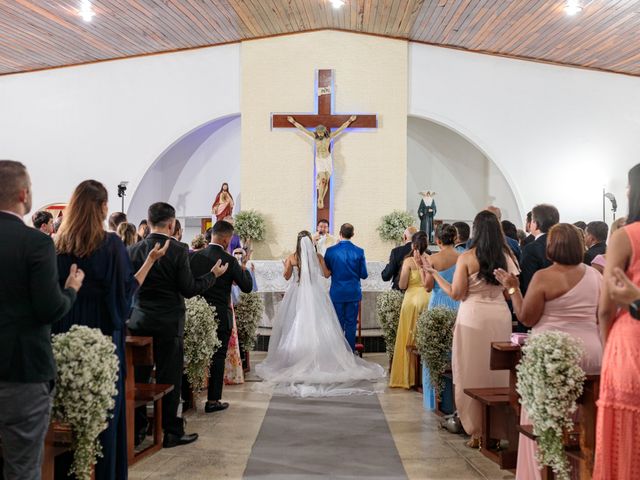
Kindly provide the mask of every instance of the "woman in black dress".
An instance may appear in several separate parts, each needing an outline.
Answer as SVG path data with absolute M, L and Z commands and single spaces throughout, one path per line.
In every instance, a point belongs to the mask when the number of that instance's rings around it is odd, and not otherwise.
M 52 327 L 53 333 L 67 332 L 74 325 L 82 325 L 99 329 L 113 340 L 120 363 L 120 367 L 114 411 L 107 428 L 99 437 L 103 453 L 96 466 L 96 480 L 127 480 L 127 459 L 125 393 L 125 323 L 128 318 L 134 292 L 142 284 L 154 262 L 163 255 L 169 244 L 168 240 L 161 249 L 159 244 L 150 252 L 146 262 L 135 275 L 126 248 L 118 236 L 103 229 L 108 212 L 108 195 L 104 186 L 95 180 L 85 180 L 75 189 L 55 240 L 58 257 L 58 268 L 61 285 L 65 280 L 71 265 L 75 263 L 85 272 L 85 280 L 73 307 L 66 317 Z

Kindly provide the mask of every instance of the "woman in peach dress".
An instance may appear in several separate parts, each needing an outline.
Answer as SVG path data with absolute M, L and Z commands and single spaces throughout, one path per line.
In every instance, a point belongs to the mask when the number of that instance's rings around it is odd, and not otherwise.
M 482 429 L 482 405 L 464 393 L 467 388 L 509 387 L 509 371 L 491 371 L 490 364 L 491 342 L 509 341 L 512 329 L 510 312 L 504 296 L 504 287 L 494 278 L 494 270 L 500 268 L 513 274 L 519 274 L 517 265 L 505 240 L 501 225 L 495 214 L 486 210 L 479 213 L 474 220 L 471 248 L 458 257 L 453 282 L 449 283 L 433 266 L 427 256 L 423 256 L 423 268 L 432 275 L 444 292 L 452 299 L 461 301 L 456 320 L 453 337 L 452 360 L 453 381 L 455 389 L 455 401 L 459 417 L 466 432 L 472 437 L 467 446 L 478 448 Z
M 612 234 L 607 252 L 603 286 L 598 313 L 602 337 L 605 344 L 600 384 L 596 438 L 596 453 L 593 480 L 640 479 L 640 321 L 630 315 L 628 304 L 619 309 L 611 297 L 616 284 L 615 273 L 624 270 L 627 276 L 635 286 L 640 285 L 640 163 L 629 170 L 629 213 L 626 226 Z
M 496 277 L 512 296 L 514 310 L 519 321 L 527 327 L 532 327 L 531 336 L 546 331 L 561 331 L 581 340 L 585 351 L 581 365 L 587 374 L 599 374 L 602 357 L 602 347 L 597 322 L 598 299 L 600 294 L 602 277 L 595 269 L 582 263 L 584 251 L 584 237 L 577 227 L 566 223 L 556 225 L 549 231 L 546 250 L 547 257 L 553 262 L 552 266 L 536 272 L 531 281 L 524 299 L 519 289 L 518 278 L 501 270 L 496 271 Z M 536 442 L 521 434 L 519 438 L 516 480 L 541 480 L 542 474 L 536 456 L 537 447 Z M 522 407 L 520 423 L 524 425 L 531 424 L 526 410 Z

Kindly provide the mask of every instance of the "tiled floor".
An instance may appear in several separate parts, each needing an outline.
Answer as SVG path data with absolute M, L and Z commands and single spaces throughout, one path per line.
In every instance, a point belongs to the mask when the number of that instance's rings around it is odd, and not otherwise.
M 162 451 L 132 467 L 128 475 L 131 480 L 158 480 L 162 479 L 211 480 L 220 478 L 241 479 L 253 444 L 257 436 L 269 403 L 269 396 L 253 390 L 253 382 L 249 381 L 243 385 L 224 388 L 224 399 L 232 405 L 227 411 L 205 415 L 200 402 L 198 412 L 188 416 L 187 432 L 199 432 L 201 438 L 193 444 Z M 464 445 L 466 438 L 438 429 L 438 417 L 423 410 L 421 394 L 393 389 L 379 395 L 380 401 L 406 472 L 410 479 L 423 480 L 512 479 L 513 475 L 500 469 L 476 450 L 471 450 Z M 383 354 L 374 354 L 366 358 L 385 365 L 387 357 Z M 259 362 L 265 355 L 256 352 L 252 357 L 252 362 Z

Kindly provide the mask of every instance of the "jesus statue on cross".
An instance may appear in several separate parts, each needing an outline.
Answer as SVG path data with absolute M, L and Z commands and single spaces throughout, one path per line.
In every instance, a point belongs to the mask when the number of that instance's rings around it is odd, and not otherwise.
M 287 116 L 287 121 L 314 140 L 315 148 L 316 183 L 317 195 L 317 205 L 318 209 L 324 209 L 324 200 L 328 190 L 329 182 L 331 176 L 333 172 L 333 162 L 331 148 L 331 142 L 351 124 L 357 119 L 357 116 L 353 115 L 334 132 L 323 125 L 318 125 L 313 133 L 298 122 L 291 116 Z

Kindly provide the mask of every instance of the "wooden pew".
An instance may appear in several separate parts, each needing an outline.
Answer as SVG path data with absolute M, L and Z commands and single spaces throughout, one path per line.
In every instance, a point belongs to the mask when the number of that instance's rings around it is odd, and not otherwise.
M 126 361 L 127 375 L 125 384 L 126 396 L 127 450 L 128 464 L 132 465 L 146 457 L 162 449 L 162 397 L 174 389 L 173 385 L 155 384 L 135 384 L 134 366 L 153 366 L 153 337 L 133 336 L 126 336 Z M 135 409 L 153 402 L 154 408 L 153 433 L 154 433 L 152 445 L 140 451 L 135 451 Z
M 585 381 L 582 396 L 575 402 L 579 405 L 580 418 L 574 427 L 574 431 L 565 436 L 565 449 L 572 471 L 572 480 L 591 480 L 592 476 L 595 456 L 596 425 L 597 407 L 596 403 L 599 395 L 600 375 L 588 375 Z M 536 437 L 533 433 L 533 425 L 521 425 L 518 430 L 529 438 L 535 441 Z M 552 480 L 556 478 L 553 472 L 548 466 L 542 470 L 542 480 Z
M 482 416 L 481 453 L 499 465 L 501 469 L 513 470 L 516 466 L 517 460 L 518 434 L 518 421 L 510 405 L 509 387 L 503 388 L 471 388 L 463 390 L 465 394 L 480 402 L 482 406 Z M 498 423 L 504 432 L 503 436 L 496 434 L 495 430 Z M 501 448 L 500 440 L 508 440 L 508 445 L 506 449 Z
M 596 404 L 599 393 L 599 375 L 588 375 L 585 382 L 582 396 L 577 401 L 580 408 L 581 416 L 580 422 L 576 424 L 576 431 L 569 434 L 566 443 L 565 449 L 570 462 L 574 469 L 574 478 L 581 480 L 591 479 L 595 452 L 595 433 L 597 410 Z M 510 405 L 519 420 L 520 417 L 520 405 L 516 387 L 517 378 L 516 367 L 521 359 L 521 346 L 508 342 L 493 342 L 491 347 L 490 368 L 494 370 L 508 369 L 510 373 L 509 394 Z M 531 425 L 518 425 L 518 431 L 531 439 L 535 440 Z M 543 472 L 543 479 L 554 479 L 551 469 L 546 468 Z

